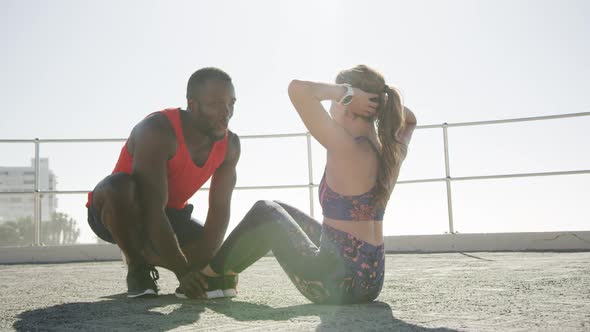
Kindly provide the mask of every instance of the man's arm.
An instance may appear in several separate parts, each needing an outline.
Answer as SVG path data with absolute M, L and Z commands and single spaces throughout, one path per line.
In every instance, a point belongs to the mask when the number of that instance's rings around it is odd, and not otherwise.
M 165 264 L 176 274 L 179 279 L 189 271 L 187 260 L 180 248 L 176 237 L 165 212 L 165 208 L 168 199 L 167 184 L 167 161 L 176 151 L 176 141 L 167 122 L 155 115 L 147 118 L 135 127 L 130 138 L 130 149 L 133 156 L 133 165 L 132 174 L 137 184 L 137 192 L 142 213 L 143 222 L 147 230 L 147 236 L 146 243 L 151 242 Z
M 209 205 L 208 212 L 205 223 L 202 241 L 196 241 L 183 248 L 192 269 L 199 268 L 203 268 L 213 257 L 222 244 L 229 223 L 231 204 L 231 197 L 237 180 L 236 168 L 240 155 L 241 148 L 238 136 L 229 131 L 228 144 L 228 148 L 225 160 L 215 172 L 212 178 L 209 194 Z

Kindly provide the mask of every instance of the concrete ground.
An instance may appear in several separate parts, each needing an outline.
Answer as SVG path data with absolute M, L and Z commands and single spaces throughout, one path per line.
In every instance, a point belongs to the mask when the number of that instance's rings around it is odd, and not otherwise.
M 160 269 L 161 296 L 155 299 L 130 300 L 125 297 L 125 268 L 121 262 L 15 265 L 0 265 L 0 330 L 55 330 L 59 331 L 118 330 L 178 330 L 231 331 L 235 330 L 294 331 L 324 330 L 329 331 L 557 331 L 590 331 L 590 252 L 574 253 L 515 253 L 393 254 L 387 256 L 385 285 L 377 302 L 365 305 L 327 306 L 311 304 L 295 289 L 272 256 L 264 258 L 241 274 L 238 298 L 218 300 L 177 300 L 173 294 L 177 282 L 171 273 Z

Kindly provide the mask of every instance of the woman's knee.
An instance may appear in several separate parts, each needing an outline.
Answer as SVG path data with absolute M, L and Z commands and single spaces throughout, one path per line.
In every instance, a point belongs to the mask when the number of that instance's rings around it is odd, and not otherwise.
M 278 205 L 275 201 L 269 200 L 259 200 L 255 202 L 253 206 L 254 209 L 271 209 L 276 208 L 277 204 Z
M 276 200 L 272 201 L 275 203 L 283 209 L 297 221 L 299 220 L 306 219 L 314 219 L 308 215 L 304 212 L 293 206 L 281 201 Z
M 245 218 L 246 219 L 256 224 L 273 224 L 280 223 L 283 218 L 281 216 L 283 215 L 284 211 L 281 206 L 273 201 L 269 200 L 258 200 L 252 207 Z
M 276 211 L 281 208 L 280 205 L 273 201 L 269 200 L 260 200 L 256 202 L 255 202 L 252 208 L 251 207 L 251 211 L 255 211 L 258 213 L 272 213 Z

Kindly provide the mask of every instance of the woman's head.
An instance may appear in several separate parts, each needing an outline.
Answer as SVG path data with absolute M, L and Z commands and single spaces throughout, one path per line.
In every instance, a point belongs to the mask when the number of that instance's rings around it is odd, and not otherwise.
M 377 71 L 365 65 L 358 65 L 353 68 L 341 71 L 336 78 L 336 84 L 348 83 L 354 87 L 370 93 L 379 94 L 378 106 L 376 110 L 376 116 L 370 120 L 374 120 L 376 125 L 379 142 L 381 145 L 381 155 L 376 188 L 377 202 L 381 207 L 385 208 L 390 195 L 396 170 L 401 160 L 401 142 L 397 139 L 397 135 L 402 128 L 405 122 L 402 102 L 400 93 L 394 88 L 389 87 L 386 83 L 384 77 Z

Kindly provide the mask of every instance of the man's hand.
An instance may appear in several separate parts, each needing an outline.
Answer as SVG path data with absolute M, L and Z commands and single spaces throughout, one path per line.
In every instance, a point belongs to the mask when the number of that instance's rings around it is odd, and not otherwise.
M 204 275 L 197 271 L 186 273 L 186 274 L 179 279 L 180 283 L 180 288 L 184 293 L 188 297 L 193 299 L 204 298 L 205 293 L 208 287 L 206 280 Z
M 347 106 L 350 111 L 355 114 L 359 116 L 366 117 L 373 117 L 376 113 L 376 108 L 378 107 L 378 103 L 372 100 L 379 97 L 377 94 L 369 93 L 357 88 L 353 88 L 354 94 L 351 103 Z

